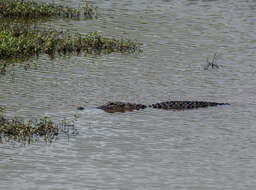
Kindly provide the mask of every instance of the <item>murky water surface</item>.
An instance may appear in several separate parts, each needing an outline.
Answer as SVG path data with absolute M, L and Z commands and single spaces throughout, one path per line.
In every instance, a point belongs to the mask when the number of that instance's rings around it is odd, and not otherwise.
M 90 31 L 99 31 L 106 36 L 123 36 L 143 42 L 144 53 L 137 55 L 128 55 L 114 54 L 99 56 L 81 56 L 57 57 L 53 60 L 42 54 L 38 60 L 30 61 L 36 63 L 27 71 L 20 69 L 24 66 L 18 64 L 12 69 L 15 73 L 14 80 L 10 75 L 0 76 L 0 105 L 7 106 L 7 115 L 12 116 L 18 115 L 27 118 L 46 116 L 60 120 L 78 114 L 79 118 L 76 123 L 79 135 L 69 138 L 60 136 L 57 141 L 51 144 L 38 143 L 26 146 L 14 144 L 0 144 L 0 189 L 48 190 L 53 189 L 143 189 L 214 190 L 219 189 L 242 190 L 255 189 L 256 185 L 255 175 L 256 171 L 256 96 L 255 62 L 256 58 L 256 1 L 252 0 L 223 1 L 205 0 L 97 0 L 92 2 L 99 7 L 99 20 L 75 21 L 59 19 L 45 23 L 59 28 L 86 33 Z M 127 113 L 109 114 L 94 108 L 109 101 L 127 101 L 148 104 L 161 101 L 181 100 L 207 100 L 223 102 L 230 102 L 231 106 L 224 106 L 186 111 L 166 111 L 149 109 Z M 224 66 L 217 70 L 203 70 L 207 58 L 216 52 L 218 56 L 217 64 Z M 76 7 L 82 3 L 78 0 L 64 0 L 59 2 Z M 75 109 L 80 105 L 87 108 L 80 112 Z

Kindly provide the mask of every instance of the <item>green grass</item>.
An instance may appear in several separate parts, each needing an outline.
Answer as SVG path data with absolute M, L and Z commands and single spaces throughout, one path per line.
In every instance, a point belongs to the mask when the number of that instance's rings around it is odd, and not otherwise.
M 69 131 L 63 128 L 66 128 L 71 127 L 71 131 L 75 132 L 74 124 L 69 124 L 68 122 L 64 121 L 58 124 L 54 123 L 53 121 L 46 117 L 42 118 L 37 121 L 27 120 L 29 121 L 23 121 L 25 120 L 19 118 L 7 119 L 4 115 L 4 110 L 1 106 L 0 109 L 0 142 L 7 141 L 13 141 L 25 143 L 29 143 L 29 144 L 35 141 L 40 141 L 38 140 L 43 139 L 47 142 L 52 142 L 59 134 L 63 133 L 68 135 Z
M 2 17 L 17 18 L 22 18 L 26 19 L 31 18 L 36 19 L 34 18 L 53 17 L 75 18 L 77 19 L 81 17 L 82 16 L 85 18 L 92 18 L 96 16 L 97 16 L 97 7 L 95 7 L 85 2 L 81 11 L 78 9 L 47 3 L 37 3 L 36 1 L 28 0 L 0 0 L 0 14 Z
M 123 39 L 107 38 L 96 32 L 85 34 L 75 33 L 77 34 L 68 34 L 65 32 L 52 29 L 47 29 L 42 30 L 25 25 L 14 25 L 2 24 L 0 27 L 0 59 L 21 58 L 34 56 L 43 53 L 53 56 L 57 53 L 60 55 L 64 55 L 72 53 L 80 54 L 78 53 L 83 52 L 86 54 L 101 53 L 110 53 L 114 52 L 129 53 L 135 53 L 141 51 L 141 44 L 136 41 L 134 41 L 127 39 Z

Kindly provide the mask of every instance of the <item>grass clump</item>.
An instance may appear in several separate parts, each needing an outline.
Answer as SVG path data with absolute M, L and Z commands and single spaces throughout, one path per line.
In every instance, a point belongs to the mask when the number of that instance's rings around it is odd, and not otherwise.
M 69 53 L 77 53 L 84 52 L 89 54 L 98 53 L 110 53 L 114 52 L 129 53 L 141 52 L 140 48 L 141 44 L 136 41 L 134 41 L 127 39 L 120 39 L 108 38 L 104 37 L 97 32 L 88 33 L 84 35 L 79 33 L 73 34 L 68 34 L 62 31 L 58 31 L 53 29 L 47 29 L 41 30 L 35 27 L 33 28 L 29 26 L 25 25 L 12 25 L 2 24 L 0 27 L 0 59 L 19 58 L 29 57 L 37 55 L 40 53 L 45 53 L 50 56 L 54 56 L 57 51 L 59 55 L 65 55 Z
M 36 18 L 51 17 L 55 16 L 67 18 L 74 18 L 79 19 L 82 14 L 84 18 L 93 18 L 93 16 L 96 16 L 97 12 L 97 7 L 92 6 L 87 3 L 84 4 L 82 13 L 79 9 L 72 8 L 48 3 L 37 3 L 36 1 L 30 0 L 0 0 L 0 14 L 2 17 L 17 18 L 25 18 L 23 19 L 32 18 Z
M 33 121 L 31 120 L 25 121 L 22 119 L 17 118 L 11 119 L 6 119 L 3 113 L 4 113 L 4 109 L 0 107 L 0 142 L 3 142 L 3 140 L 7 141 L 11 141 L 11 140 L 19 142 L 27 143 L 29 144 L 35 141 L 39 141 L 42 137 L 46 142 L 52 142 L 61 132 L 68 133 L 70 132 L 66 130 L 67 129 L 63 130 L 63 127 L 72 127 L 73 132 L 75 132 L 74 125 L 70 125 L 65 121 L 63 121 L 59 124 L 57 124 L 52 121 L 48 118 L 46 117 L 42 118 L 38 121 Z
M 83 14 L 85 18 L 91 18 L 95 17 L 96 19 L 97 15 L 97 11 L 98 7 L 95 7 L 91 5 L 86 2 L 85 2 L 83 6 Z

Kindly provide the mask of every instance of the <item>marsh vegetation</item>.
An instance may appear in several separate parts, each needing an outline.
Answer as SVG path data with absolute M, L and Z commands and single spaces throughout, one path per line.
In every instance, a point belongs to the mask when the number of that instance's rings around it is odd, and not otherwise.
M 53 58 L 57 54 L 61 56 L 64 55 L 74 53 L 78 55 L 83 52 L 85 54 L 96 54 L 117 52 L 126 53 L 133 53 L 141 51 L 141 43 L 132 40 L 120 38 L 120 39 L 105 37 L 101 34 L 97 32 L 93 32 L 86 34 L 66 32 L 67 31 L 58 31 L 53 28 L 42 28 L 36 27 L 37 23 L 24 24 L 27 19 L 39 20 L 43 18 L 54 17 L 74 18 L 79 19 L 80 17 L 91 18 L 97 17 L 97 7 L 85 2 L 81 8 L 82 9 L 77 9 L 51 3 L 41 3 L 31 0 L 0 0 L 0 17 L 8 19 L 8 18 L 23 19 L 23 21 L 15 24 L 11 24 L 7 21 L 0 25 L 0 70 L 1 74 L 5 74 L 7 70 L 8 65 L 10 65 L 10 60 L 16 60 L 20 62 L 34 56 L 38 56 L 41 52 L 47 54 Z
M 30 0 L 24 1 L 26 0 L 0 0 L 0 16 L 4 17 L 15 18 L 22 18 L 26 19 L 33 18 L 33 19 L 37 18 L 48 17 L 60 17 L 67 18 L 78 19 L 82 16 L 87 19 L 88 18 L 92 18 L 97 16 L 97 9 L 98 8 L 85 2 L 81 10 L 73 8 L 67 7 L 61 5 L 57 5 L 53 3 L 39 3 L 35 1 Z
M 46 117 L 44 117 L 38 120 L 29 120 L 25 121 L 24 119 L 16 117 L 8 120 L 4 114 L 4 110 L 1 106 L 0 108 L 0 142 L 7 141 L 14 141 L 23 143 L 27 143 L 29 144 L 33 142 L 42 140 L 42 139 L 46 142 L 51 142 L 60 134 L 62 134 L 69 135 L 70 133 L 75 134 L 77 133 L 73 122 L 69 122 L 65 120 L 62 121 L 58 123 L 53 122 L 53 121 Z
M 127 39 L 119 39 L 103 37 L 102 35 L 97 32 L 94 32 L 86 34 L 77 33 L 73 34 L 62 31 L 58 31 L 52 28 L 44 29 L 40 29 L 36 27 L 31 27 L 27 25 L 19 25 L 21 24 L 13 25 L 4 24 L 0 26 L 0 59 L 11 58 L 19 58 L 36 55 L 39 55 L 39 53 L 44 53 L 53 56 L 57 51 L 59 55 L 65 55 L 69 53 L 75 53 L 79 54 L 81 52 L 90 53 L 99 53 L 103 52 L 106 53 L 119 52 L 126 53 L 124 52 L 133 53 L 140 51 L 140 43 Z
M 78 55 L 83 52 L 85 54 L 96 54 L 117 52 L 124 53 L 135 53 L 141 51 L 141 43 L 127 39 L 118 39 L 105 37 L 97 32 L 93 32 L 86 34 L 76 33 L 74 34 L 63 31 L 58 31 L 52 28 L 47 28 L 32 27 L 28 25 L 20 24 L 11 25 L 5 24 L 0 25 L 0 59 L 5 60 L 6 59 L 20 59 L 29 58 L 33 56 L 37 56 L 41 53 L 45 53 L 52 57 L 57 53 L 60 57 L 61 56 L 68 54 L 74 53 Z M 0 66 L 1 72 L 5 72 L 8 65 L 5 61 L 3 61 Z

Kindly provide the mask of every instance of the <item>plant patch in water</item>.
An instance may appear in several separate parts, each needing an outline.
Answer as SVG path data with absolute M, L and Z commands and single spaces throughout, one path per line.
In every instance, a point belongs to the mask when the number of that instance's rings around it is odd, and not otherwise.
M 68 18 L 74 18 L 79 19 L 82 14 L 84 18 L 92 18 L 97 16 L 97 7 L 95 7 L 87 3 L 84 3 L 83 10 L 82 12 L 78 9 L 47 3 L 37 3 L 36 1 L 30 0 L 0 0 L 0 16 L 4 17 L 15 18 L 25 18 L 23 19 L 33 18 L 52 17 L 54 16 Z
M 64 120 L 57 124 L 53 122 L 53 121 L 46 117 L 43 118 L 38 121 L 33 121 L 31 120 L 25 121 L 22 119 L 18 118 L 10 119 L 6 119 L 3 113 L 4 112 L 0 110 L 0 142 L 5 142 L 14 141 L 18 142 L 27 143 L 29 144 L 39 140 L 43 138 L 45 142 L 51 142 L 60 134 L 64 134 L 69 135 L 70 133 L 73 134 L 77 134 L 77 132 L 74 126 L 74 123 L 70 122 L 68 122 Z
M 36 27 L 31 27 L 27 25 L 23 25 L 19 24 L 14 25 L 2 24 L 0 27 L 0 59 L 21 58 L 34 56 L 40 53 L 45 53 L 52 57 L 57 51 L 59 55 L 65 55 L 69 53 L 77 53 L 84 52 L 88 54 L 101 53 L 110 53 L 114 52 L 129 53 L 135 53 L 141 51 L 141 43 L 127 39 L 122 39 L 108 38 L 104 37 L 97 32 L 94 32 L 86 34 L 82 34 L 78 33 L 74 34 L 69 34 L 65 32 L 52 29 L 44 29 L 42 30 Z

